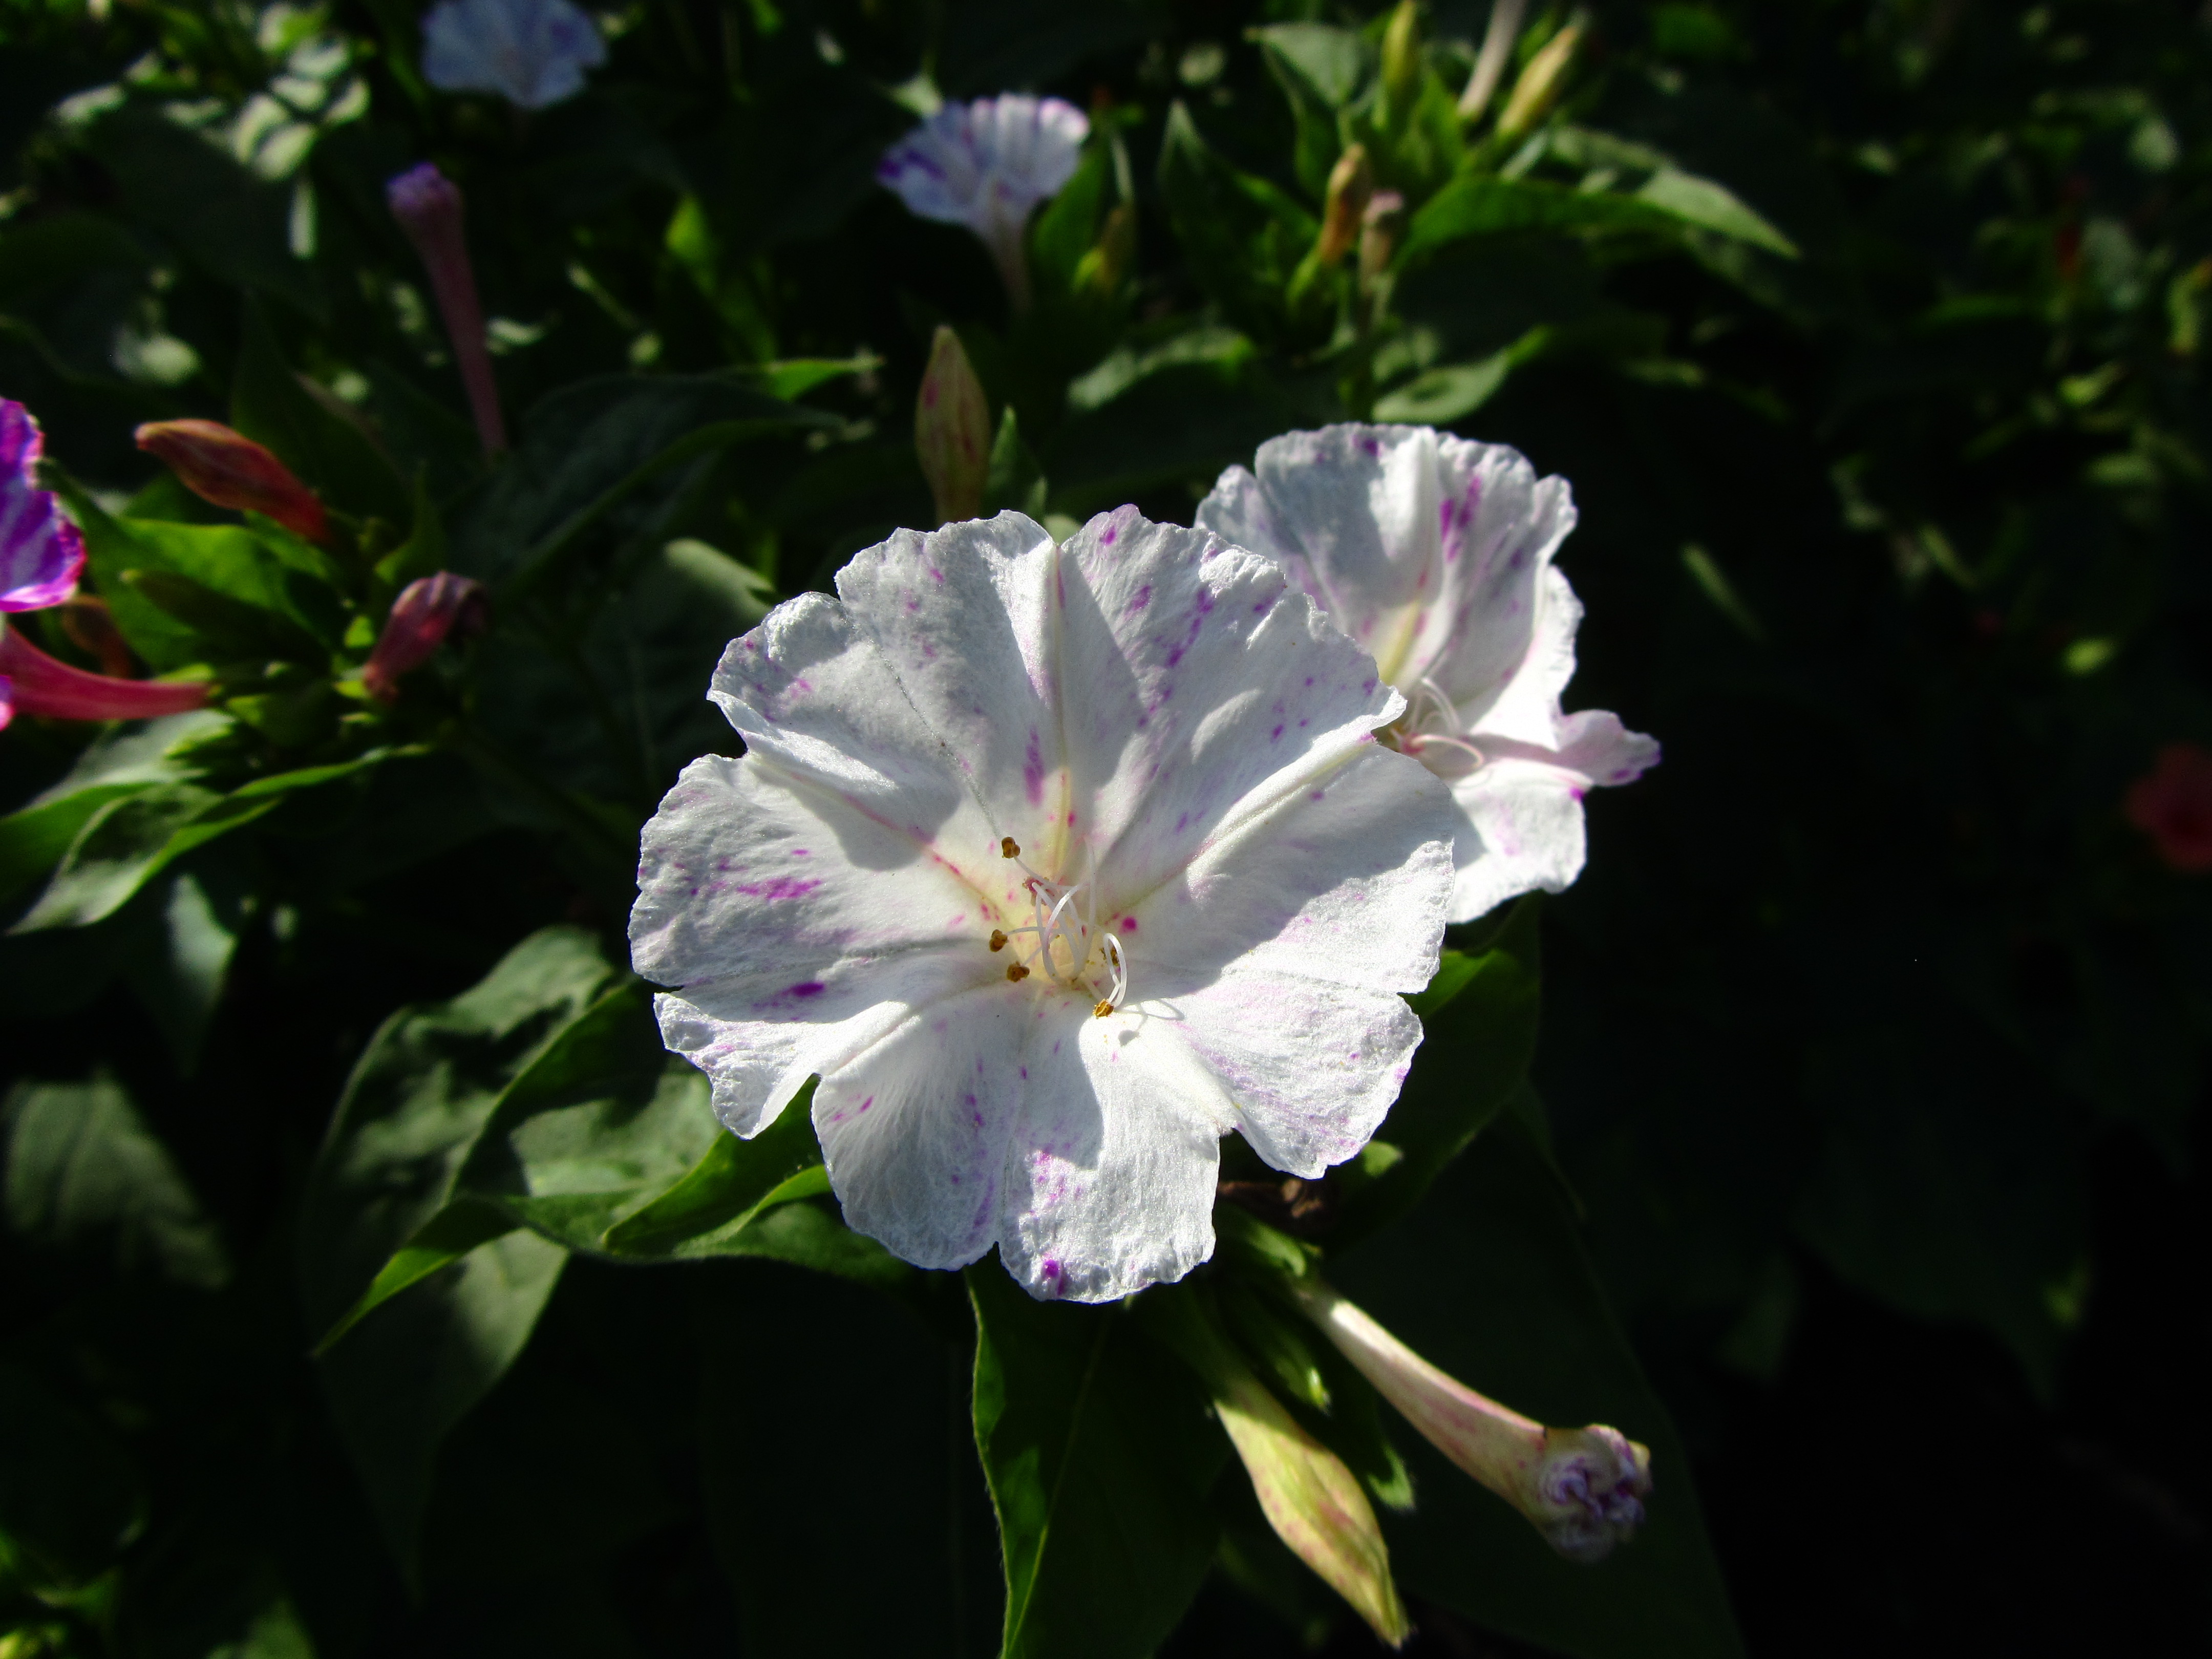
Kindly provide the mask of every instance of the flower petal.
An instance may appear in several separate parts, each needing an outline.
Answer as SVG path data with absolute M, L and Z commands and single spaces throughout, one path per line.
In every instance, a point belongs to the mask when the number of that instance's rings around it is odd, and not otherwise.
M 1209 845 L 1344 765 L 1401 706 L 1364 653 L 1321 618 L 1275 563 L 1199 532 L 1151 523 L 1129 507 L 1092 519 L 1061 550 L 1073 578 L 1060 582 L 1060 677 L 1068 693 L 1063 723 L 1076 809 L 1099 853 L 1102 905 L 1126 908 L 1171 880 Z
M 23 404 L 0 398 L 0 614 L 44 609 L 60 604 L 74 592 L 87 556 L 79 529 L 60 514 L 53 494 L 38 487 L 38 467 L 43 453 L 43 434 Z
M 1000 1243 L 1002 1262 L 1034 1297 L 1086 1302 L 1109 1301 L 1152 1284 L 1177 1280 L 1212 1252 L 1212 1214 L 1218 1176 L 1219 1136 L 1234 1124 L 1232 1109 L 1218 1083 L 1171 1033 L 1126 1012 L 1101 1020 L 1062 998 L 1039 1002 L 1024 1057 L 1025 1108 L 1014 1133 L 1006 1173 Z
M 1024 1086 L 1019 1048 L 1037 1000 L 1001 980 L 903 1018 L 890 1034 L 837 1069 L 824 1072 L 814 1097 L 814 1121 L 847 1224 L 920 1267 L 955 1269 L 981 1258 L 997 1236 L 1009 1133 L 1019 1115 Z

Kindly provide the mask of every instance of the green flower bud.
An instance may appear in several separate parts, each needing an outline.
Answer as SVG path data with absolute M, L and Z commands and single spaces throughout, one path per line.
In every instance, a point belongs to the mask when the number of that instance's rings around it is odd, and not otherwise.
M 1498 121 L 1497 133 L 1501 138 L 1515 139 L 1531 129 L 1550 111 L 1564 88 L 1566 75 L 1584 31 L 1585 22 L 1579 14 L 1534 54 L 1521 74 Z
M 915 419 L 915 443 L 921 467 L 930 486 L 939 524 L 972 520 L 980 514 L 988 477 L 993 433 L 986 396 L 956 332 L 949 326 L 939 325 L 918 396 Z

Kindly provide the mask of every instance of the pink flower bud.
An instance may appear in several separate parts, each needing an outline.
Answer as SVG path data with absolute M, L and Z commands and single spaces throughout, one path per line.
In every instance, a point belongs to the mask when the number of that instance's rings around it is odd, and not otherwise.
M 483 318 L 465 238 L 463 199 L 459 190 L 431 163 L 424 163 L 387 181 L 387 206 L 421 256 L 447 328 L 485 453 L 493 454 L 507 449 L 507 440 L 486 340 Z
M 2150 837 L 2160 858 L 2172 869 L 2191 874 L 2212 871 L 2212 752 L 2185 741 L 2160 748 L 2154 772 L 2133 783 L 2124 796 L 2124 809 L 2127 820 Z
M 918 395 L 915 422 L 916 447 L 921 468 L 930 485 L 939 525 L 970 520 L 980 515 L 988 477 L 992 437 L 987 398 L 954 330 L 939 325 Z
M 329 531 L 325 508 L 316 495 L 269 450 L 222 423 L 201 419 L 184 419 L 141 424 L 135 434 L 137 447 L 165 461 L 189 490 L 216 506 L 260 513 L 308 541 L 320 543 L 327 540 Z
M 362 676 L 364 686 L 377 700 L 389 703 L 398 700 L 398 679 L 428 661 L 446 639 L 457 630 L 463 638 L 482 631 L 489 622 L 489 600 L 483 583 L 447 571 L 411 582 L 396 599 Z
M 1315 1279 L 1290 1282 L 1309 1316 L 1399 1412 L 1458 1467 L 1521 1510 L 1559 1553 L 1577 1561 L 1595 1563 L 1631 1536 L 1644 1520 L 1643 1498 L 1651 1490 L 1649 1449 L 1602 1425 L 1572 1430 L 1549 1428 L 1476 1393 L 1419 1357 L 1360 1310 Z
M 43 453 L 43 434 L 23 404 L 0 398 L 0 612 L 19 612 L 51 607 L 68 599 L 74 592 L 87 556 L 80 532 L 59 511 L 53 494 L 39 487 L 38 470 Z
M 55 659 L 33 647 L 17 629 L 0 628 L 0 728 L 4 728 L 17 713 L 76 720 L 143 719 L 185 712 L 205 706 L 211 689 L 205 684 L 136 681 L 85 672 Z

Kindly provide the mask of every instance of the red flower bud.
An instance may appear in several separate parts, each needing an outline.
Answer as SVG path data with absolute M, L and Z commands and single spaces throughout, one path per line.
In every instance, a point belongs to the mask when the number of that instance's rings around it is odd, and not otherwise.
M 489 622 L 489 600 L 483 583 L 447 571 L 413 581 L 395 600 L 362 675 L 362 683 L 373 696 L 386 703 L 398 700 L 398 679 L 429 660 L 442 642 L 457 629 L 463 637 L 482 631 Z
M 2132 785 L 2124 796 L 2124 811 L 2129 821 L 2150 836 L 2160 858 L 2172 869 L 2189 873 L 2212 872 L 2212 753 L 2191 743 L 2176 743 L 2160 748 L 2154 771 Z
M 65 720 L 104 720 L 149 718 L 189 711 L 206 705 L 211 690 L 206 684 L 136 681 L 85 672 L 54 659 L 31 645 L 17 629 L 0 630 L 0 728 L 4 728 L 17 712 Z
M 186 487 L 203 499 L 218 506 L 259 513 L 311 542 L 324 543 L 330 533 L 324 507 L 318 497 L 270 452 L 222 423 L 198 419 L 184 419 L 142 424 L 136 431 L 137 446 L 164 460 Z

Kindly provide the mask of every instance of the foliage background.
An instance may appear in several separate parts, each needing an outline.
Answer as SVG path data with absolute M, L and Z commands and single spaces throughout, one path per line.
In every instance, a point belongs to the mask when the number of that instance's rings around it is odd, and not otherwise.
M 821 586 L 850 552 L 929 513 L 908 421 L 932 327 L 950 320 L 1016 428 L 994 497 L 1077 515 L 1123 501 L 1182 520 L 1216 471 L 1276 431 L 1375 410 L 1511 443 L 1573 483 L 1583 520 L 1563 558 L 1589 609 L 1574 697 L 1662 738 L 1662 769 L 1593 802 L 1590 869 L 1543 913 L 1544 1019 L 1532 1073 L 1583 1249 L 1681 1437 L 1660 1459 L 1657 1513 L 1699 1496 L 1745 1639 L 1756 1652 L 2203 1644 L 2212 1467 L 2190 1423 L 2210 1382 L 2203 1212 L 2206 884 L 2162 866 L 2118 806 L 2161 743 L 2212 739 L 2204 337 L 2212 296 L 2212 26 L 2181 4 L 1601 5 L 1547 142 L 1521 173 L 1552 206 L 1495 215 L 1401 143 L 1413 214 L 1383 331 L 1363 343 L 1288 301 L 1339 123 L 1372 78 L 1383 20 L 1326 6 L 637 3 L 610 16 L 612 59 L 580 98 L 531 116 L 424 88 L 404 0 L 258 11 L 216 0 L 14 0 L 0 21 L 0 388 L 40 415 L 57 458 L 108 507 L 150 522 L 216 520 L 129 447 L 136 421 L 204 413 L 257 430 L 332 496 L 403 527 L 434 501 L 450 562 L 495 582 L 502 625 L 379 737 L 404 750 L 165 868 L 95 923 L 0 939 L 9 1097 L 0 1528 L 14 1537 L 15 1653 L 988 1651 L 999 1624 L 998 1548 L 965 1413 L 973 1322 L 957 1285 L 878 1291 L 743 1260 L 643 1273 L 507 1237 L 503 1284 L 544 1283 L 544 1316 L 481 1408 L 453 1410 L 412 1564 L 389 1548 L 391 1504 L 347 1457 L 343 1391 L 306 1353 L 336 1310 L 301 1290 L 333 1103 L 392 1011 L 464 993 L 537 929 L 618 936 L 635 828 L 684 758 L 729 743 L 698 687 L 765 592 Z M 1346 1285 L 1439 1358 L 1508 1398 L 1568 1399 L 1607 1363 L 1545 1327 L 1544 1261 L 1502 1217 L 1546 1185 L 1533 1134 L 1500 1135 L 1456 1166 L 1418 1218 L 1468 1269 L 1439 1275 L 1406 1238 L 1346 1262 Z M 972 238 L 910 218 L 869 176 L 925 64 L 946 97 L 1044 89 L 1094 110 L 1095 162 L 1035 228 L 1040 309 L 1014 320 Z M 456 379 L 381 181 L 428 157 L 461 183 L 518 452 L 481 478 Z M 1496 1583 L 1455 1601 L 1423 1589 L 1423 1549 L 1466 1550 L 1492 1516 L 1398 1540 L 1426 1651 L 1673 1651 L 1654 1614 L 1514 1610 L 1520 1534 L 1496 1529 Z M 1360 1651 L 1367 1638 L 1229 1513 L 1230 1548 L 1164 1652 Z M 289 680 L 264 688 L 249 770 L 361 752 L 340 717 Z M 1763 230 L 1626 210 L 1656 153 L 1732 191 Z M 21 721 L 0 745 L 0 799 L 15 807 L 64 776 L 89 733 Z M 1440 3 L 1424 16 L 1425 75 L 1455 90 L 1486 12 Z M 291 371 L 369 419 L 396 466 L 363 459 Z M 1124 191 L 1136 209 L 1133 264 L 1082 269 Z M 47 865 L 5 844 L 10 908 L 33 902 Z M 606 983 L 582 957 L 559 993 L 583 1007 Z M 1320 52 L 1300 21 L 1355 30 L 1359 52 Z M 1602 1575 L 1664 1555 L 1657 1528 Z M 1683 1652 L 1729 1645 L 1685 1614 Z

